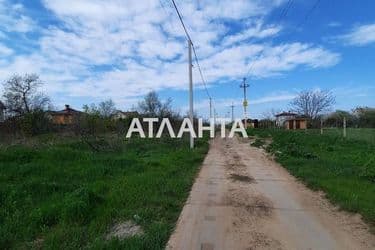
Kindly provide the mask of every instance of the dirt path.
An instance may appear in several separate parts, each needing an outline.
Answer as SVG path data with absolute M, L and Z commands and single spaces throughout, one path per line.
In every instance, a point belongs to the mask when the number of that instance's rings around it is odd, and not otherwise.
M 369 233 L 367 227 L 358 216 L 339 211 L 327 202 L 322 194 L 307 189 L 275 162 L 269 159 L 262 150 L 250 146 L 248 141 L 242 141 L 238 139 L 224 139 L 216 138 L 213 142 L 197 179 L 192 189 L 188 200 L 180 216 L 176 230 L 169 241 L 167 249 L 195 249 L 199 250 L 226 249 L 230 250 L 247 249 L 375 249 L 375 236 Z

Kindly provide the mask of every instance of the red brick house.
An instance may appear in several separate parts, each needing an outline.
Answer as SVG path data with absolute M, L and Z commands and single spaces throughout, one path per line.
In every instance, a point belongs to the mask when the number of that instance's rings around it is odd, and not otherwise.
M 53 124 L 60 125 L 71 125 L 78 121 L 78 119 L 83 113 L 83 112 L 76 110 L 72 108 L 68 105 L 65 105 L 65 109 L 64 109 L 60 111 L 49 111 L 48 113 L 51 118 Z

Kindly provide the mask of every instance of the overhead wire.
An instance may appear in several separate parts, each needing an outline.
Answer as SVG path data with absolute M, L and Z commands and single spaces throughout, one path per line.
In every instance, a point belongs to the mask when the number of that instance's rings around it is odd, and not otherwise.
M 316 10 L 321 1 L 322 0 L 316 0 L 312 6 L 306 13 L 301 21 L 297 24 L 293 30 L 297 30 L 306 24 L 307 20 L 311 17 L 312 13 Z M 289 0 L 288 2 L 280 14 L 277 22 L 279 22 L 284 18 L 286 17 L 291 8 L 293 4 L 293 0 Z M 252 63 L 249 68 L 248 73 L 247 71 L 246 77 L 249 77 L 255 63 L 264 53 L 264 51 L 262 51 Z M 290 32 L 286 35 L 289 35 L 293 32 Z
M 288 2 L 284 8 L 282 10 L 276 22 L 278 23 L 279 22 L 284 18 L 286 17 L 290 10 L 294 2 L 294 0 L 288 0 Z M 258 55 L 252 62 L 244 78 L 246 78 L 245 79 L 249 77 L 252 70 L 254 66 L 256 61 L 262 56 L 264 55 L 264 50 L 262 50 Z
M 200 65 L 195 46 L 187 29 L 182 16 L 176 4 L 175 0 L 171 0 L 173 4 L 175 10 L 177 14 L 184 31 L 187 39 L 190 43 L 192 47 L 193 52 L 195 61 L 198 69 L 201 80 L 204 86 L 205 91 L 210 101 L 214 101 L 213 100 L 208 90 L 207 85 L 202 69 Z

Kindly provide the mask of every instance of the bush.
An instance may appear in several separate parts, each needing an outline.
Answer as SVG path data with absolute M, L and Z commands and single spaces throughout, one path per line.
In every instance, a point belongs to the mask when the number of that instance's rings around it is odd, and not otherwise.
M 26 136 L 33 136 L 41 134 L 50 132 L 52 129 L 52 124 L 50 120 L 43 111 L 38 111 L 26 114 L 22 117 L 21 117 L 19 121 L 22 134 Z

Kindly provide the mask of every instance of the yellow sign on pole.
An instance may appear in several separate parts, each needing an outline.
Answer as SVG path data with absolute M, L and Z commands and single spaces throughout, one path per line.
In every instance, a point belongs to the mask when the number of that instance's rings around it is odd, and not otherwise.
M 248 106 L 248 101 L 246 99 L 243 103 L 243 106 L 246 107 Z

